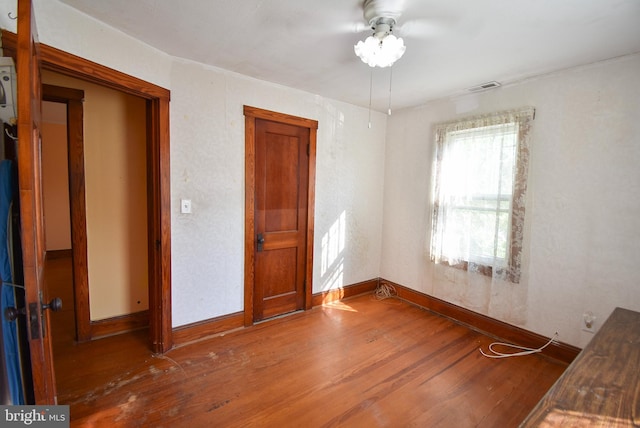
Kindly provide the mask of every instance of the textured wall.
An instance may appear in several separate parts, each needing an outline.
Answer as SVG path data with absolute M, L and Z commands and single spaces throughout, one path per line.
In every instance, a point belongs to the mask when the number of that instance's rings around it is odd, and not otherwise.
M 168 87 L 171 57 L 121 32 L 116 31 L 100 22 L 58 1 L 46 0 L 33 0 L 37 28 L 40 41 L 54 47 L 109 67 L 140 78 L 163 87 Z M 0 0 L 0 6 L 4 3 L 10 3 L 15 4 L 15 0 Z M 9 20 L 7 28 L 11 29 L 15 25 L 15 21 Z M 5 16 L 0 18 L 0 25 L 4 24 L 3 20 L 7 21 Z M 13 10 L 11 6 L 1 10 Z
M 593 335 L 581 330 L 583 311 L 590 310 L 597 314 L 596 329 L 617 305 L 640 311 L 640 273 L 637 267 L 640 256 L 640 87 L 640 56 L 635 55 L 549 75 L 463 98 L 436 101 L 394 114 L 388 122 L 383 236 L 382 277 L 462 306 L 548 336 L 558 331 L 561 340 L 579 346 L 585 345 Z M 530 105 L 536 108 L 531 149 L 530 177 L 526 219 L 525 264 L 522 282 L 517 285 L 495 283 L 441 268 L 434 269 L 425 250 L 429 239 L 431 168 L 434 123 L 465 116 L 521 107 Z
M 187 61 L 174 60 L 171 74 L 171 101 L 172 238 L 173 323 L 179 325 L 243 310 L 244 276 L 244 125 L 243 104 L 312 119 L 318 123 L 313 290 L 317 292 L 377 277 L 380 263 L 384 156 L 385 116 L 379 113 L 373 114 L 373 128 L 368 130 L 367 110 Z M 180 214 L 178 204 L 181 198 L 192 200 L 193 214 Z
M 171 89 L 173 304 L 174 326 L 242 310 L 244 164 L 243 104 L 319 120 L 316 201 L 314 292 L 380 276 L 546 335 L 559 331 L 562 340 L 582 347 L 592 336 L 580 330 L 583 312 L 590 309 L 597 315 L 596 328 L 617 305 L 640 310 L 637 263 L 640 258 L 640 194 L 639 143 L 640 61 L 637 56 L 558 73 L 464 98 L 432 102 L 420 107 L 395 112 L 389 121 L 383 114 L 373 114 L 373 129 L 367 129 L 367 110 L 170 57 L 54 1 L 36 1 L 39 34 L 42 42 Z M 528 203 L 525 274 L 519 286 L 459 281 L 450 273 L 434 272 L 424 253 L 428 238 L 431 141 L 433 123 L 473 114 L 526 106 L 536 106 Z M 194 212 L 189 216 L 179 214 L 179 198 L 192 198 Z M 0 15 L 0 24 L 10 29 L 14 22 Z M 0 0 L 3 10 L 10 10 L 14 1 Z
M 172 295 L 173 325 L 178 326 L 243 310 L 244 240 L 244 129 L 243 104 L 318 120 L 315 229 L 314 292 L 378 277 L 381 250 L 382 206 L 386 114 L 372 113 L 372 128 L 368 129 L 368 110 L 195 63 L 173 58 L 55 1 L 39 0 L 35 2 L 38 29 L 41 42 L 170 89 L 172 226 Z M 179 214 L 180 198 L 192 199 L 193 214 Z M 15 31 L 14 22 L 0 15 L 0 25 Z M 0 0 L 1 10 L 13 10 L 14 1 Z

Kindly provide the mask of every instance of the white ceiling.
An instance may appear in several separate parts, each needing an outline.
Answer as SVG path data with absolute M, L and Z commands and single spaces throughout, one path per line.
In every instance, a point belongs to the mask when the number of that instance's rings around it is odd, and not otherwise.
M 640 0 L 384 0 L 401 6 L 403 12 L 397 23 L 409 27 L 396 29 L 395 34 L 405 39 L 406 53 L 393 67 L 392 86 L 392 104 L 395 109 L 422 104 L 428 100 L 464 93 L 468 87 L 494 80 L 505 84 L 529 77 L 640 51 Z M 366 107 L 369 103 L 371 69 L 354 55 L 353 45 L 370 33 L 357 31 L 365 27 L 360 0 L 62 0 L 61 1 L 166 53 L 312 93 Z M 389 96 L 389 69 L 374 68 L 373 73 L 373 108 L 386 112 Z

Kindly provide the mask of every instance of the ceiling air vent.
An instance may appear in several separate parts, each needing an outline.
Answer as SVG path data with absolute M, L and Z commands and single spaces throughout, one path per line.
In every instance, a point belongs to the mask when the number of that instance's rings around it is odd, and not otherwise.
M 494 88 L 501 86 L 500 82 L 495 81 L 491 81 L 485 83 L 468 88 L 469 93 L 470 92 L 478 92 Z

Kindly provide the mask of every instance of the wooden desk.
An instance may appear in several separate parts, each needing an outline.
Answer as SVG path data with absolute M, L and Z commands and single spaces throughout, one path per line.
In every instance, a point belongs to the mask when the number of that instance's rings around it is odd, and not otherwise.
M 598 332 L 546 394 L 520 426 L 528 427 L 640 427 L 640 313 L 617 307 Z

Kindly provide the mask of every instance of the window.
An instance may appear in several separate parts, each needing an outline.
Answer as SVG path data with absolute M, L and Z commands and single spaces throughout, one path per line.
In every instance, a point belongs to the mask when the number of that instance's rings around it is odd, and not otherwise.
M 530 109 L 501 113 L 438 125 L 436 129 L 436 153 L 434 173 L 434 205 L 431 240 L 431 259 L 436 262 L 487 275 L 498 275 L 514 283 L 519 283 L 528 163 L 528 142 L 534 110 Z

